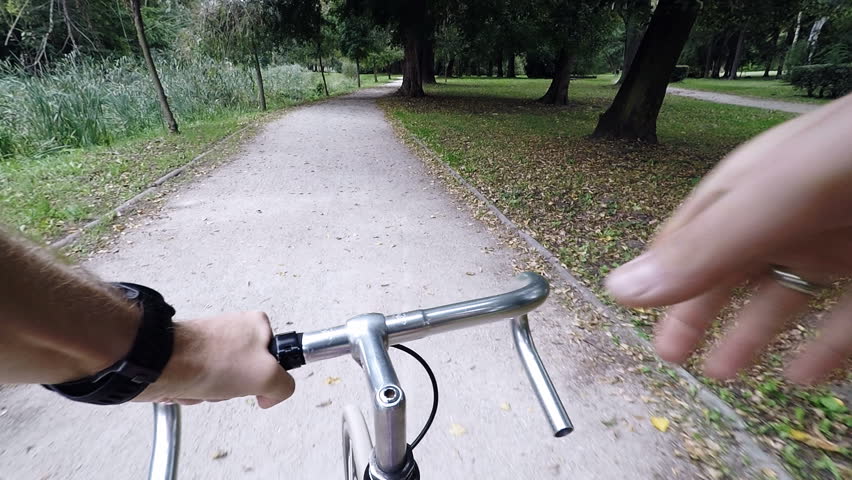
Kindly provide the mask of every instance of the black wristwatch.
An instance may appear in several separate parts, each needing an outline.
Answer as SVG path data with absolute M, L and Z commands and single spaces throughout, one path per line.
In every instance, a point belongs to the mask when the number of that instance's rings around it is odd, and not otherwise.
M 172 355 L 174 340 L 173 318 L 175 311 L 156 290 L 140 285 L 131 283 L 111 283 L 113 287 L 118 288 L 128 300 L 138 306 L 142 313 L 142 319 L 135 339 L 130 351 L 125 357 L 106 369 L 88 377 L 59 384 L 43 385 L 48 389 L 56 392 L 71 400 L 100 405 L 115 405 L 130 401 L 158 379 Z

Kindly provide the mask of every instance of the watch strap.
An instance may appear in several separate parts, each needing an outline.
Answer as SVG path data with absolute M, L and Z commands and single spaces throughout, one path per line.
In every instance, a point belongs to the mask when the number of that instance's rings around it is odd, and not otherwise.
M 103 370 L 85 378 L 59 384 L 45 385 L 45 387 L 75 401 L 100 405 L 113 405 L 127 402 L 133 399 L 159 378 L 172 355 L 174 340 L 173 318 L 175 311 L 156 290 L 140 285 L 131 283 L 113 283 L 111 285 L 121 290 L 125 297 L 140 308 L 142 315 L 136 337 L 130 351 L 125 357 Z

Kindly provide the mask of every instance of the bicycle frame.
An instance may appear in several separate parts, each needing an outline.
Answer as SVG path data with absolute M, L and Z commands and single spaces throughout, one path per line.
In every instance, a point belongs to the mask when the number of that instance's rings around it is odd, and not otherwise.
M 365 372 L 372 395 L 374 448 L 367 478 L 387 480 L 408 480 L 416 478 L 416 463 L 406 442 L 405 406 L 406 399 L 387 351 L 388 346 L 418 339 L 435 334 L 510 318 L 514 343 L 535 393 L 556 437 L 561 437 L 573 432 L 573 426 L 547 373 L 533 342 L 526 314 L 541 305 L 549 294 L 548 282 L 538 274 L 526 272 L 519 277 L 527 283 L 519 289 L 503 294 L 440 307 L 388 316 L 373 313 L 356 316 L 340 326 L 301 334 L 301 348 L 306 364 L 350 354 Z M 178 455 L 179 411 L 177 406 L 154 404 L 155 434 L 149 480 L 175 480 Z

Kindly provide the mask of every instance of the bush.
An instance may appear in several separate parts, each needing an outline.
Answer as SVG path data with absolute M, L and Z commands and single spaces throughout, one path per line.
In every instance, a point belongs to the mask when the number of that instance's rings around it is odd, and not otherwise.
M 836 98 L 844 95 L 852 90 L 852 64 L 823 64 L 819 65 L 799 66 L 793 68 L 790 73 L 790 83 L 797 88 L 806 91 L 808 96 L 814 96 Z
M 687 65 L 676 65 L 671 75 L 669 82 L 670 83 L 683 81 L 689 74 L 691 68 Z

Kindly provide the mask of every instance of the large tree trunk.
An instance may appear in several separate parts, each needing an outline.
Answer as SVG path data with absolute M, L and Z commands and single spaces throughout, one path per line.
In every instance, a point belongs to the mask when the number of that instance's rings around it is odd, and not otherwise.
M 497 66 L 496 76 L 501 79 L 504 75 L 503 66 L 503 54 L 502 49 L 498 49 L 496 61 L 496 68 Z
M 322 60 L 322 56 L 319 50 L 319 45 L 318 47 L 318 59 L 319 67 L 323 83 L 324 91 L 326 96 L 330 96 L 329 91 L 327 85 L 326 78 L 324 74 L 324 66 Z
M 359 60 L 357 57 L 355 60 L 356 68 L 357 87 L 361 89 L 360 69 L 360 65 Z
M 420 47 L 420 35 L 415 25 L 410 25 L 405 28 L 404 32 L 405 42 L 403 68 L 403 81 L 401 86 L 398 91 L 400 95 L 412 98 L 426 96 L 423 87 L 421 72 Z
M 261 111 L 267 111 L 267 106 L 265 92 L 261 68 L 258 55 L 256 48 L 253 48 L 253 58 L 254 64 L 255 76 L 258 92 L 258 100 Z
M 494 63 L 492 59 L 489 59 L 487 64 L 487 68 L 485 76 L 487 77 L 491 77 L 493 72 Z
M 744 30 L 740 30 L 737 39 L 736 46 L 734 52 L 733 59 L 731 63 L 730 70 L 727 75 L 729 80 L 736 80 L 741 61 L 744 46 L 745 32 Z
M 724 78 L 729 78 L 731 70 L 732 70 L 737 48 L 739 38 L 737 33 L 733 33 L 735 34 L 729 36 L 726 45 L 726 57 L 724 65 Z
M 567 95 L 570 83 L 570 78 L 576 55 L 575 50 L 562 47 L 559 52 L 556 63 L 554 75 L 551 83 L 545 95 L 537 101 L 548 104 L 567 105 L 568 101 Z
M 767 56 L 763 78 L 769 78 L 772 65 L 775 59 L 778 50 L 777 45 L 780 34 L 780 29 L 776 27 L 773 32 L 770 42 L 770 48 Z
M 420 56 L 421 65 L 420 68 L 422 79 L 423 84 L 435 84 L 436 82 L 434 64 L 435 66 L 434 47 L 433 39 L 423 38 L 420 43 L 422 48 Z
M 624 82 L 626 74 L 629 70 L 645 31 L 644 23 L 650 9 L 650 1 L 640 6 L 632 8 L 624 14 L 625 32 L 624 49 L 622 69 L 622 73 L 619 79 L 616 83 L 620 85 Z
M 697 0 L 660 0 L 656 8 L 630 69 L 611 106 L 600 118 L 593 136 L 635 139 L 653 143 L 657 143 L 656 122 L 665 95 L 669 80 L 701 7 Z
M 510 50 L 509 55 L 507 62 L 507 67 L 506 78 L 516 78 L 516 67 L 515 52 L 511 51 Z
M 448 78 L 452 76 L 454 68 L 455 68 L 455 57 L 451 57 L 448 61 L 446 65 L 445 72 L 445 82 L 446 84 Z
M 168 102 L 168 100 L 156 69 L 148 44 L 141 12 L 140 0 L 130 0 L 132 17 L 137 34 L 138 41 L 148 70 L 155 88 L 157 94 L 162 115 L 170 133 L 176 134 L 179 133 L 179 129 Z

